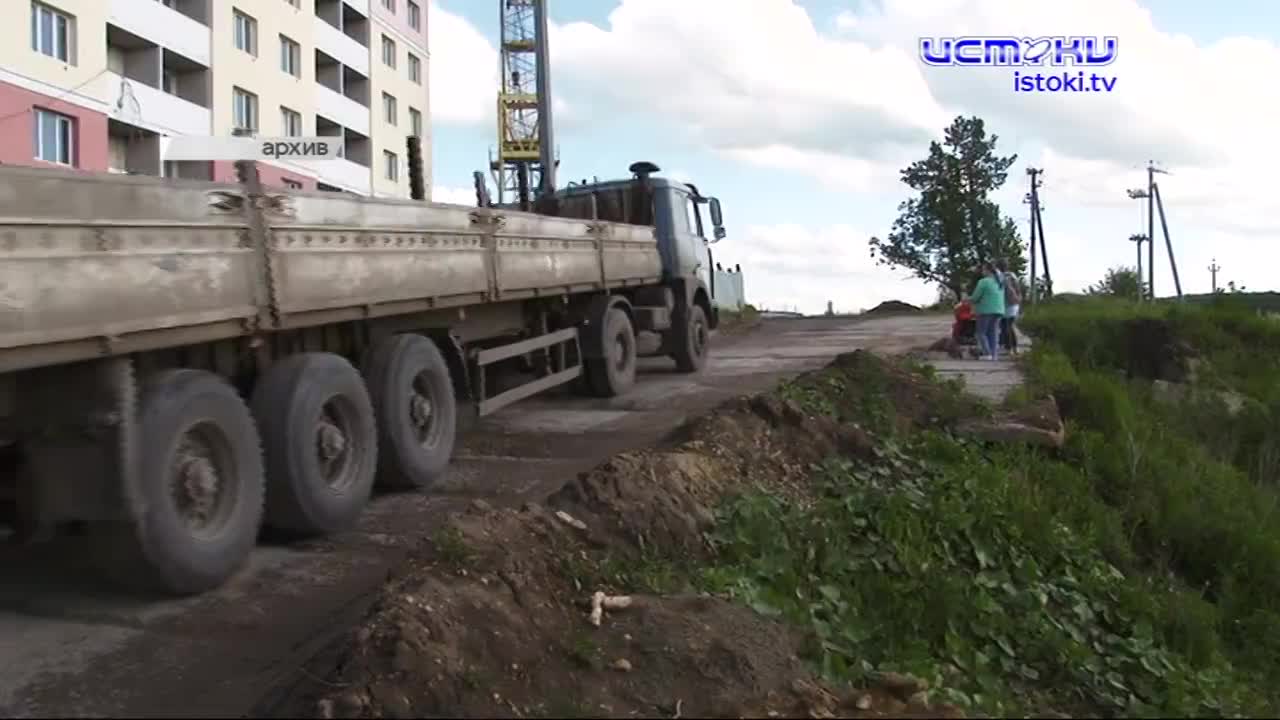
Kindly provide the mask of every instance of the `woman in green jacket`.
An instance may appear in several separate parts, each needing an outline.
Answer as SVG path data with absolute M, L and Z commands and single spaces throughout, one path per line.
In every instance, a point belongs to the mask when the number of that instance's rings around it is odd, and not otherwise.
M 982 277 L 977 283 L 970 297 L 977 319 L 977 334 L 980 349 L 985 359 L 997 360 L 999 351 L 999 332 L 1000 324 L 1005 312 L 1005 295 L 994 266 L 989 262 L 984 262 L 981 267 Z

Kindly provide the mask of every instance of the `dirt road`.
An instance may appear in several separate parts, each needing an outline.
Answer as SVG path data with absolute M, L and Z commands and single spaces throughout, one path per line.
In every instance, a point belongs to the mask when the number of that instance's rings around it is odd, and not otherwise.
M 949 316 L 900 316 L 869 319 L 805 319 L 768 321 L 747 335 L 719 338 L 709 367 L 699 376 L 676 375 L 657 362 L 629 395 L 604 401 L 557 395 L 527 401 L 484 421 L 465 437 L 447 482 L 430 495 L 388 495 L 377 498 L 355 531 L 326 540 L 290 545 L 261 544 L 248 571 L 224 589 L 203 597 L 180 601 L 150 602 L 106 593 L 75 566 L 74 540 L 32 549 L 3 548 L 0 555 L 5 580 L 0 590 L 0 716 L 138 716 L 220 717 L 270 714 L 292 688 L 310 680 L 303 665 L 362 614 L 372 594 L 406 550 L 431 533 L 441 518 L 481 497 L 494 505 L 543 498 L 565 480 L 621 450 L 654 442 L 693 414 L 703 412 L 733 396 L 766 389 L 782 378 L 822 365 L 837 354 L 860 347 L 895 353 L 926 343 L 948 333 Z

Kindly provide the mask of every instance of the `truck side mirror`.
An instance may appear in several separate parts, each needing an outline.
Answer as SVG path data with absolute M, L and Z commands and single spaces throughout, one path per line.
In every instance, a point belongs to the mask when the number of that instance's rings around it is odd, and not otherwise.
M 727 232 L 723 226 L 717 225 L 714 229 L 714 237 L 716 241 L 723 240 L 727 236 Z
M 723 223 L 723 219 L 721 207 L 719 200 L 713 197 L 709 199 L 710 217 L 712 221 L 712 225 L 716 228 L 720 228 Z

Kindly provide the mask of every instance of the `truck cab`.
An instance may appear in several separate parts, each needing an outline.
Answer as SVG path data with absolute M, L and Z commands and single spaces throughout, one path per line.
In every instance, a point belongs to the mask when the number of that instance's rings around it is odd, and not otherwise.
M 692 280 L 706 295 L 711 328 L 718 326 L 719 313 L 714 284 L 714 264 L 711 246 L 726 237 L 721 206 L 717 198 L 702 195 L 695 185 L 653 175 L 661 170 L 652 163 L 638 162 L 629 166 L 633 176 L 630 180 L 573 183 L 538 201 L 534 211 L 556 216 L 654 226 L 666 281 Z

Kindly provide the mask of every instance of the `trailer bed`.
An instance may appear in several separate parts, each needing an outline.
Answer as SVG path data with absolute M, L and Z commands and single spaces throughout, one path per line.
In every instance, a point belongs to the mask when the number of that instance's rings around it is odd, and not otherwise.
M 333 322 L 658 283 L 663 269 L 652 227 L 549 217 L 526 213 L 313 191 L 269 191 L 253 198 L 239 185 L 0 166 L 0 372 Z

